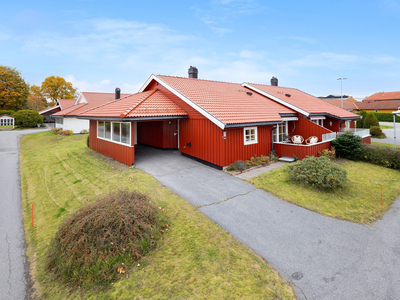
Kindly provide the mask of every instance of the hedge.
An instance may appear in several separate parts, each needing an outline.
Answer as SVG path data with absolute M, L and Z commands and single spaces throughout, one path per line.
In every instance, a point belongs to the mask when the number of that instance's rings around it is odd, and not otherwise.
M 383 166 L 389 168 L 400 169 L 400 149 L 390 147 L 386 146 L 378 145 L 362 144 L 362 155 L 361 160 L 374 164 Z

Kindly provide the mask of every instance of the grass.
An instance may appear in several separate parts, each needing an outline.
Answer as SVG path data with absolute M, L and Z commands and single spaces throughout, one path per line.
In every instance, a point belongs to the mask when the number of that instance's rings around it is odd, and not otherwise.
M 292 287 L 262 259 L 201 213 L 192 205 L 163 186 L 151 176 L 139 170 L 123 165 L 93 151 L 86 147 L 86 135 L 79 135 L 62 137 L 46 132 L 23 136 L 21 143 L 20 168 L 21 172 L 22 200 L 26 239 L 28 247 L 27 253 L 31 268 L 37 298 L 44 299 L 183 299 L 228 299 L 240 298 L 249 299 L 296 299 Z M 169 216 L 169 225 L 159 246 L 136 263 L 133 269 L 128 270 L 129 278 L 124 277 L 110 286 L 100 286 L 87 289 L 73 289 L 54 280 L 45 268 L 45 261 L 50 241 L 55 234 L 61 222 L 70 214 L 97 197 L 117 188 L 126 188 L 148 194 L 156 204 L 164 209 Z M 34 227 L 31 226 L 31 207 L 34 203 Z
M 379 125 L 381 129 L 389 129 L 393 128 L 393 126 L 383 125 Z
M 11 125 L 3 125 L 5 126 L 0 126 L 0 129 L 4 129 L 13 128 L 13 126 Z
M 371 144 L 376 145 L 386 146 L 394 148 L 394 144 L 386 143 L 375 142 L 371 142 Z
M 400 171 L 394 170 L 362 162 L 357 162 L 346 160 L 338 162 L 348 173 L 346 186 L 335 191 L 322 191 L 308 186 L 295 183 L 289 179 L 289 176 L 285 166 L 260 175 L 248 181 L 258 187 L 278 197 L 287 201 L 325 215 L 336 218 L 364 224 L 371 224 L 382 217 L 391 207 L 391 205 L 400 194 Z M 383 188 L 383 206 L 381 206 L 381 196 L 380 187 L 381 183 Z

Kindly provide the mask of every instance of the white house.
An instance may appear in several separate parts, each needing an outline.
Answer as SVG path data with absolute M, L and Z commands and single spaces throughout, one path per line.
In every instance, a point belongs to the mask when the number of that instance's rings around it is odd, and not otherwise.
M 13 126 L 14 129 L 15 123 L 15 117 L 8 115 L 5 114 L 0 116 L 0 126 Z

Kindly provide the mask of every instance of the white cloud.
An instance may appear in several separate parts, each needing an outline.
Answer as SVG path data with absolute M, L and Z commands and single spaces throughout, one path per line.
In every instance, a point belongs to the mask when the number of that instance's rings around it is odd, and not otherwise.
M 69 74 L 64 77 L 64 78 L 67 82 L 71 82 L 76 89 L 77 87 L 79 92 L 113 92 L 115 88 L 111 86 L 111 81 L 107 79 L 99 81 L 100 82 L 91 82 L 87 80 L 79 80 L 73 75 Z

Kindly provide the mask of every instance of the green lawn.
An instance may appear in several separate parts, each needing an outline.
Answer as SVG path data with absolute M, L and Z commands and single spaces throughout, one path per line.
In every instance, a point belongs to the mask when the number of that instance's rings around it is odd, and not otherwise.
M 336 191 L 322 191 L 308 186 L 295 183 L 289 179 L 289 176 L 285 166 L 260 175 L 248 181 L 258 187 L 284 200 L 325 215 L 354 222 L 365 224 L 371 224 L 375 221 L 383 216 L 385 212 L 389 210 L 391 205 L 400 193 L 400 171 L 394 170 L 362 162 L 357 162 L 344 160 L 338 163 L 348 172 L 348 178 L 346 186 Z M 381 183 L 383 188 L 383 206 L 381 206 L 381 194 L 380 187 Z
M 42 299 L 189 299 L 296 299 L 292 287 L 273 269 L 262 259 L 201 213 L 192 205 L 163 186 L 151 176 L 141 171 L 116 162 L 87 148 L 86 143 L 86 135 L 80 135 L 61 137 L 48 132 L 25 135 L 21 141 L 20 168 L 21 172 L 22 200 L 26 239 L 28 247 L 27 252 L 37 298 Z M 156 204 L 164 209 L 169 216 L 170 226 L 159 246 L 135 264 L 135 268 L 128 270 L 129 278 L 123 277 L 111 286 L 73 290 L 55 281 L 45 269 L 45 260 L 50 241 L 62 221 L 70 214 L 97 197 L 117 188 L 126 188 L 148 194 Z M 31 206 L 34 202 L 34 226 L 31 225 Z
M 393 128 L 393 126 L 381 125 L 379 125 L 381 129 L 389 129 Z
M 13 128 L 13 126 L 11 125 L 6 125 L 4 126 L 0 126 L 0 130 L 1 129 Z
M 379 145 L 386 146 L 394 148 L 394 144 L 386 143 L 375 142 L 371 142 L 371 144 L 375 145 Z M 400 145 L 397 145 L 397 148 L 400 148 Z

